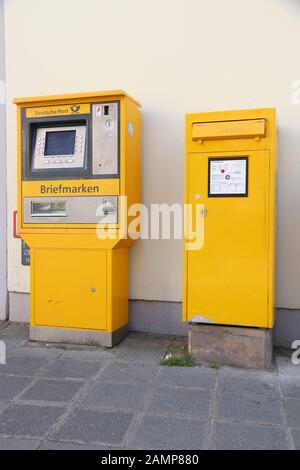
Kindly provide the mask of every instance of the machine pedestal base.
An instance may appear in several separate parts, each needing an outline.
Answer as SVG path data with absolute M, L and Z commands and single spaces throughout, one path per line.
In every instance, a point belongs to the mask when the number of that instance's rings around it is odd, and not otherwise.
M 125 325 L 114 332 L 110 332 L 91 330 L 67 329 L 61 328 L 55 328 L 36 326 L 30 326 L 30 340 L 36 341 L 55 342 L 60 343 L 62 342 L 69 343 L 107 347 L 113 347 L 128 335 L 128 325 Z
M 270 367 L 272 360 L 273 343 L 272 334 L 272 329 L 254 328 L 190 323 L 188 331 L 188 342 L 189 354 L 195 363 L 212 363 L 239 367 L 265 369 Z

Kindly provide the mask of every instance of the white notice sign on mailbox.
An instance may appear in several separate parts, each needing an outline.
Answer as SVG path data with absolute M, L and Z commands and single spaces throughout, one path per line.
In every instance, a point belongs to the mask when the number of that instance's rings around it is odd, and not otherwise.
M 247 196 L 248 190 L 247 186 L 248 174 L 248 158 L 246 157 L 233 158 L 235 159 L 225 158 L 209 158 L 209 196 Z

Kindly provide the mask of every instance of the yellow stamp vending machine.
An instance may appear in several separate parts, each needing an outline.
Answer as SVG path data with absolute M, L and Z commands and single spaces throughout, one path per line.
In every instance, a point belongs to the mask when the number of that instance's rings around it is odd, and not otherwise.
M 197 223 L 202 222 L 202 240 L 197 249 L 184 249 L 184 282 L 183 319 L 193 323 L 266 328 L 272 328 L 274 323 L 274 224 L 275 202 L 275 152 L 276 132 L 275 109 L 255 109 L 249 110 L 189 114 L 186 118 L 185 183 L 185 203 L 190 205 L 192 216 L 187 223 L 187 240 L 194 230 Z
M 141 116 L 139 103 L 121 90 L 16 99 L 18 127 L 18 227 L 21 238 L 29 245 L 31 254 L 30 281 L 30 339 L 42 341 L 61 341 L 102 345 L 110 347 L 120 341 L 127 333 L 128 315 L 128 248 L 133 240 L 128 235 L 128 223 L 126 206 L 140 202 L 140 172 Z

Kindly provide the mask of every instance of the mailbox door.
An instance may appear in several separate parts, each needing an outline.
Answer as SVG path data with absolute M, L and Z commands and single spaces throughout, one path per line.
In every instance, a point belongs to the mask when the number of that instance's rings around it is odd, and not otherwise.
M 242 152 L 192 153 L 188 155 L 188 202 L 192 205 L 194 213 L 196 203 L 204 204 L 202 214 L 197 217 L 204 217 L 204 243 L 201 249 L 187 250 L 187 290 L 186 303 L 188 320 L 212 323 L 264 327 L 268 327 L 268 295 L 269 273 L 268 244 L 269 204 L 269 151 Z M 226 180 L 218 179 L 218 171 L 226 173 L 228 169 L 229 179 L 236 177 L 236 186 L 226 188 Z M 218 187 L 218 180 L 222 183 Z
M 107 253 L 103 250 L 91 250 L 35 248 L 32 252 L 32 266 L 34 265 L 32 284 L 32 308 L 34 316 L 34 326 L 45 326 L 105 330 L 107 323 L 107 281 L 106 277 Z

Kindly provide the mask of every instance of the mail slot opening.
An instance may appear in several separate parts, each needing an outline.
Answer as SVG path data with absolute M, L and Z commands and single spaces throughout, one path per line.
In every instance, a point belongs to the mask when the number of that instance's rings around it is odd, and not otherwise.
M 33 202 L 32 200 L 31 205 L 31 216 L 34 217 L 66 217 L 67 213 L 66 212 L 66 201 L 60 202 Z

